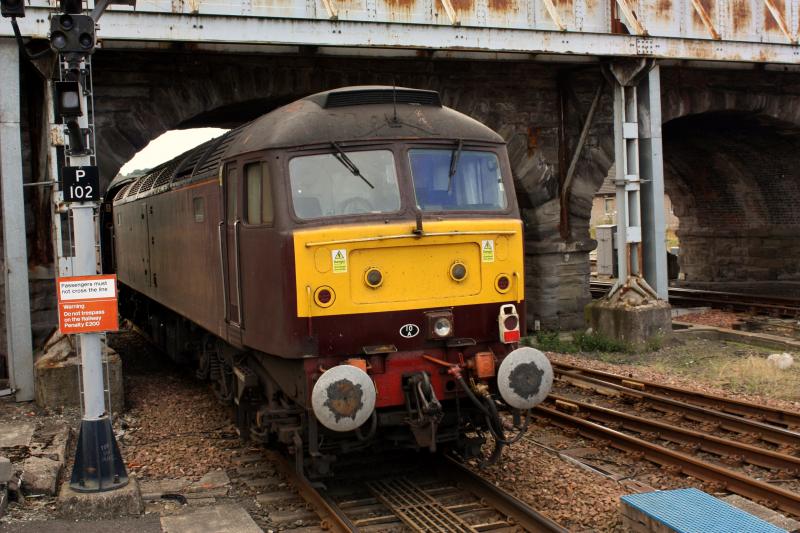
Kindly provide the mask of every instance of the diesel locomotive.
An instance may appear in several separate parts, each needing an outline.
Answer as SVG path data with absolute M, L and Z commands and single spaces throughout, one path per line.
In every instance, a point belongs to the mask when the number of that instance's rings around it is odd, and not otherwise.
M 343 88 L 312 95 L 277 109 L 193 149 L 135 179 L 113 182 L 103 212 L 106 271 L 116 272 L 120 284 L 121 312 L 177 361 L 196 360 L 198 377 L 209 379 L 219 399 L 232 405 L 241 436 L 286 447 L 295 457 L 298 468 L 311 476 L 325 476 L 337 454 L 379 448 L 452 449 L 466 457 L 478 454 L 490 434 L 495 448 L 486 460 L 497 460 L 504 445 L 514 442 L 526 430 L 529 409 L 545 398 L 552 384 L 553 370 L 542 352 L 518 344 L 525 327 L 523 235 L 505 143 L 499 135 L 478 122 L 443 105 L 435 91 L 376 86 Z M 497 414 L 502 408 L 513 411 L 513 424 Z

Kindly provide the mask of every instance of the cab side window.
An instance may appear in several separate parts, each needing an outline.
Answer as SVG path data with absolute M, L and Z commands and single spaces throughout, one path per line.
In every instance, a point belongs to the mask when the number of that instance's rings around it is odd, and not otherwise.
M 244 168 L 246 193 L 246 222 L 251 225 L 272 224 L 274 217 L 273 201 L 272 196 L 271 181 L 267 165 L 262 162 L 247 164 Z

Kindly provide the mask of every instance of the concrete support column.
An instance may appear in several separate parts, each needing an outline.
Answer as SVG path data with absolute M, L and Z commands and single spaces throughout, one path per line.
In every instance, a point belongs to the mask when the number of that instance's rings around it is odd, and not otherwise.
M 661 112 L 660 67 L 656 64 L 640 82 L 637 87 L 639 163 L 639 169 L 641 185 L 641 200 L 643 261 L 645 279 L 662 300 L 668 300 L 668 277 L 666 247 L 666 222 L 664 196 L 664 179 L 661 125 L 662 121 Z
M 0 90 L 0 177 L 2 188 L 2 208 L 5 296 L 5 321 L 9 372 L 12 388 L 16 390 L 16 401 L 29 401 L 34 399 L 34 387 L 31 326 L 23 187 L 22 154 L 20 126 L 20 76 L 19 49 L 13 39 L 2 39 L 0 43 L 0 70 L 3 74 L 2 90 Z

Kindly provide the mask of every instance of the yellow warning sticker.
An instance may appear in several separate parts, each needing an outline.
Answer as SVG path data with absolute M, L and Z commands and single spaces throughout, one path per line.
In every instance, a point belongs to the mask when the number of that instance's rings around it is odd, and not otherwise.
M 333 273 L 347 273 L 347 249 L 335 249 L 331 251 L 332 257 L 332 269 Z
M 483 240 L 481 248 L 482 250 L 482 262 L 494 262 L 495 256 L 495 245 L 494 240 Z

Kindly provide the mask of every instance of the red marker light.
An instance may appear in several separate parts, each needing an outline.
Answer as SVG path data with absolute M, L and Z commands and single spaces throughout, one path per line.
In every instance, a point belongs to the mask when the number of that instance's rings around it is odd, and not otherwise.
M 332 295 L 329 290 L 325 289 L 323 289 L 318 292 L 317 299 L 318 299 L 320 303 L 325 304 L 329 303 L 332 299 Z

